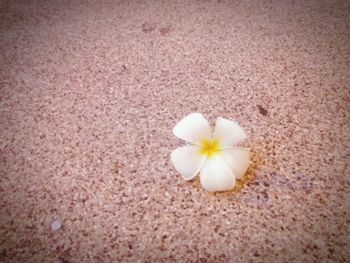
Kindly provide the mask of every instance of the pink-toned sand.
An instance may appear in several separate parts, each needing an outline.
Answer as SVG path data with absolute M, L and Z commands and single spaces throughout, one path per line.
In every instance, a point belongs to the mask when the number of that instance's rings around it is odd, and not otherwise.
M 0 7 L 0 262 L 341 262 L 350 262 L 350 1 L 345 1 L 84 1 L 3 1 Z M 192 111 L 202 112 L 212 123 L 220 116 L 238 121 L 247 130 L 248 138 L 243 144 L 253 150 L 252 165 L 245 179 L 232 192 L 209 194 L 202 189 L 198 181 L 186 182 L 176 173 L 169 160 L 169 153 L 182 143 L 170 133 L 177 121 Z

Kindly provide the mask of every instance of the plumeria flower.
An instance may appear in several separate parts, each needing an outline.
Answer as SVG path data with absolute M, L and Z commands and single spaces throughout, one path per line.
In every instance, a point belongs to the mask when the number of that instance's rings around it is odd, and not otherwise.
M 246 148 L 235 146 L 246 138 L 246 133 L 236 122 L 219 117 L 216 122 L 216 125 L 213 136 L 208 121 L 199 113 L 191 113 L 176 124 L 173 130 L 174 135 L 191 144 L 175 149 L 171 154 L 171 161 L 176 169 L 185 180 L 191 180 L 199 173 L 202 187 L 207 190 L 212 192 L 217 191 L 225 191 L 233 189 L 236 179 L 241 179 L 246 172 L 250 164 L 250 150 Z

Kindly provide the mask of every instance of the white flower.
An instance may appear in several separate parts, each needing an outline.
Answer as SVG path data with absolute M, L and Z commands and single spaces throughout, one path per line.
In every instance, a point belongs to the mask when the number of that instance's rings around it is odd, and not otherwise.
M 235 146 L 246 138 L 246 133 L 236 122 L 219 117 L 217 120 L 213 136 L 208 121 L 199 113 L 191 113 L 176 124 L 173 130 L 174 135 L 192 144 L 175 149 L 171 154 L 171 160 L 175 168 L 185 180 L 191 180 L 200 172 L 200 181 L 203 188 L 209 191 L 225 191 L 233 188 L 236 180 L 242 178 L 249 166 L 250 162 L 250 149 Z

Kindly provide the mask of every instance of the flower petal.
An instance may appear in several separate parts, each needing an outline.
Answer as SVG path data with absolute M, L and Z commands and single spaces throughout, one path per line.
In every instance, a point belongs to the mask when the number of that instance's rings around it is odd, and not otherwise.
M 226 162 L 217 155 L 213 155 L 213 156 L 207 159 L 204 164 L 200 172 L 200 180 L 202 187 L 208 191 L 214 192 L 215 191 L 225 191 L 230 190 L 234 187 L 235 183 L 235 177 L 232 171 Z
M 180 121 L 176 124 L 173 130 L 174 135 L 181 139 L 195 144 L 199 144 L 200 141 L 204 139 L 210 139 L 212 138 L 211 131 L 208 121 L 204 118 L 202 114 L 198 113 L 191 113 L 185 117 Z
M 237 144 L 242 141 L 246 138 L 246 134 L 244 130 L 235 122 L 230 120 L 219 117 L 216 122 L 216 125 L 214 135 L 214 139 L 216 139 L 220 141 L 220 146 L 224 148 L 226 147 L 230 147 Z
M 235 147 L 235 148 L 219 152 L 218 154 L 231 168 L 236 178 L 236 179 L 240 179 L 243 177 L 247 170 L 250 164 L 250 149 L 241 147 Z
M 201 154 L 200 155 L 199 146 L 192 145 L 190 146 L 185 146 L 175 149 L 171 154 L 171 161 L 175 168 L 181 175 L 185 180 L 190 180 L 194 178 L 198 173 L 203 165 L 204 161 L 205 163 L 206 156 Z

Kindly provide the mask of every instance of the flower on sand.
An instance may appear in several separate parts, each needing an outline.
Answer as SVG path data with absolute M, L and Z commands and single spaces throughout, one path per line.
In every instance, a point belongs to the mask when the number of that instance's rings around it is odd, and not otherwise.
M 219 117 L 216 122 L 216 126 L 213 135 L 207 120 L 199 113 L 191 113 L 176 124 L 173 130 L 174 135 L 183 140 L 192 144 L 175 149 L 171 154 L 171 161 L 176 169 L 185 180 L 191 180 L 199 173 L 201 185 L 205 189 L 209 191 L 225 191 L 233 189 L 236 179 L 241 179 L 248 169 L 250 162 L 250 150 L 246 148 L 235 146 L 246 138 L 246 133 L 236 122 Z

